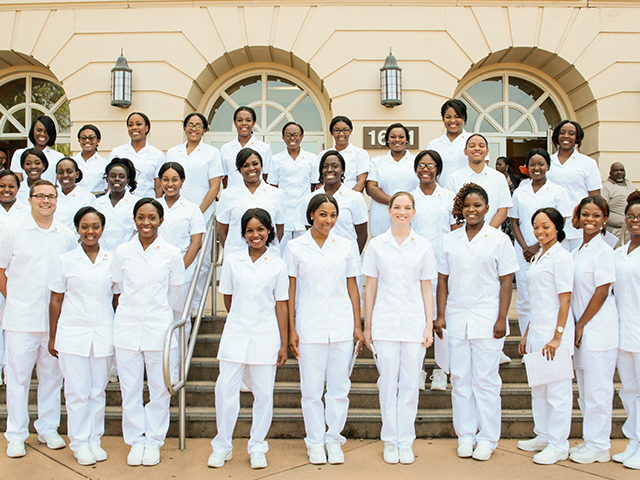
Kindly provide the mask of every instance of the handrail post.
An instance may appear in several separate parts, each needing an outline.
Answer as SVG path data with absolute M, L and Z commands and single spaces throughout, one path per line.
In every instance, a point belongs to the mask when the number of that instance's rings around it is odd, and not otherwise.
M 179 450 L 186 450 L 186 392 L 184 386 L 179 390 Z M 179 330 L 179 381 L 186 384 L 185 367 L 184 357 L 185 358 L 186 330 L 185 325 L 182 325 Z

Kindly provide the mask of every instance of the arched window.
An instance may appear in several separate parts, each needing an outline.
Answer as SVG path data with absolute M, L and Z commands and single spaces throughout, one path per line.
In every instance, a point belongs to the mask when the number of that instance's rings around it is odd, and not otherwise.
M 236 137 L 237 133 L 233 124 L 233 114 L 236 108 L 244 105 L 252 107 L 256 112 L 257 120 L 253 134 L 260 140 L 270 144 L 275 154 L 285 149 L 281 132 L 283 126 L 290 121 L 294 121 L 302 125 L 305 130 L 305 136 L 302 146 L 305 150 L 316 153 L 324 149 L 325 131 L 325 119 L 312 92 L 293 78 L 286 76 L 279 72 L 263 72 L 250 74 L 240 80 L 234 79 L 221 88 L 218 94 L 214 96 L 207 111 L 210 129 L 205 138 L 207 142 L 218 147 Z

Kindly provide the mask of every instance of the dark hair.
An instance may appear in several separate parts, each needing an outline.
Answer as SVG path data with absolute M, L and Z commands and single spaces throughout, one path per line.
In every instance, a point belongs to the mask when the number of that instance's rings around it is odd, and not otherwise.
M 185 118 L 183 122 L 183 128 L 186 128 L 189 121 L 193 116 L 197 116 L 202 122 L 203 123 L 204 131 L 207 131 L 209 126 L 207 120 L 203 114 L 197 112 L 193 112 L 193 113 L 188 114 Z
M 233 120 L 235 123 L 237 115 L 237 114 L 243 111 L 249 112 L 252 118 L 253 122 L 257 122 L 257 118 L 255 110 L 251 107 L 247 106 L 239 106 L 235 111 L 233 116 Z
M 185 171 L 181 164 L 177 162 L 165 162 L 159 170 L 158 177 L 161 178 L 166 171 L 170 169 L 174 169 L 179 176 L 181 180 L 185 180 L 186 176 Z
M 328 202 L 332 203 L 336 209 L 336 213 L 339 214 L 339 208 L 338 204 L 336 200 L 331 194 L 323 193 L 319 193 L 312 197 L 308 204 L 306 214 L 307 220 L 310 225 L 313 225 L 313 221 L 311 218 L 311 214 L 318 210 L 318 209 L 323 203 Z
M 442 173 L 443 167 L 443 163 L 442 159 L 440 155 L 437 151 L 433 150 L 423 150 L 416 155 L 414 162 L 414 171 L 418 172 L 417 171 L 418 165 L 424 156 L 429 156 L 433 159 L 436 164 L 436 171 L 438 176 Z
M 331 134 L 332 132 L 334 127 L 337 123 L 342 122 L 346 123 L 351 130 L 353 130 L 353 125 L 351 121 L 348 117 L 344 116 L 336 116 L 331 120 L 329 130 Z
M 164 218 L 164 210 L 162 206 L 155 198 L 146 197 L 137 201 L 134 207 L 133 212 L 134 221 L 138 210 L 144 205 L 149 204 L 156 208 L 158 214 L 161 220 Z
M 471 139 L 477 136 L 482 138 L 487 146 L 489 145 L 487 140 L 482 134 L 478 133 L 472 133 L 467 139 L 465 143 L 465 149 L 466 149 Z
M 337 156 L 341 164 L 343 172 L 341 176 L 341 182 L 343 182 L 345 177 L 346 163 L 344 157 L 336 150 L 327 150 L 323 155 L 319 163 L 319 177 L 322 184 L 322 172 L 326 159 L 331 156 Z
M 148 128 L 147 132 L 145 134 L 146 137 L 150 132 L 150 130 L 151 126 L 150 121 L 147 115 L 141 112 L 133 112 L 128 116 L 126 121 L 127 125 L 130 119 L 133 115 L 137 115 L 141 116 L 145 124 Z
M 31 186 L 29 192 L 29 194 L 30 198 L 33 194 L 34 189 L 38 186 L 49 186 L 53 188 L 56 192 L 56 197 L 57 195 L 57 191 L 54 185 L 54 184 L 47 180 L 41 179 L 40 179 L 36 181 Z
M 130 189 L 130 192 L 134 192 L 137 187 L 136 174 L 136 170 L 134 165 L 132 161 L 126 158 L 115 157 L 111 161 L 106 167 L 104 176 L 105 180 L 108 176 L 112 168 L 118 166 L 124 168 L 127 173 L 127 183 Z
M 16 173 L 8 169 L 2 169 L 4 170 L 0 170 L 0 179 L 4 178 L 6 176 L 13 176 L 16 181 L 18 187 L 19 189 L 20 184 L 20 180 Z
M 625 216 L 632 205 L 640 204 L 640 191 L 637 190 L 633 192 L 627 197 L 627 204 L 625 208 Z M 2 177 L 1 173 L 0 175 L 0 179 Z
M 290 121 L 283 126 L 282 131 L 282 136 L 284 136 L 286 128 L 293 125 L 298 127 L 300 129 L 301 133 L 301 135 L 304 135 L 304 131 L 303 127 L 299 124 L 293 121 Z
M 29 148 L 23 151 L 20 158 L 20 165 L 24 170 L 24 163 L 28 155 L 35 155 L 40 159 L 43 164 L 44 168 L 43 172 L 47 170 L 49 166 L 48 160 L 43 151 L 39 149 L 34 147 L 35 148 Z
M 608 203 L 602 196 L 598 195 L 591 195 L 582 199 L 580 203 L 575 207 L 573 214 L 572 220 L 572 224 L 575 229 L 580 229 L 580 218 L 582 209 L 587 205 L 593 203 L 600 209 L 602 213 L 605 217 L 609 217 L 610 212 Z M 601 232 L 602 236 L 606 234 L 606 228 L 603 227 Z
M 49 116 L 43 115 L 33 121 L 31 127 L 29 131 L 29 139 L 33 145 L 37 145 L 36 144 L 34 133 L 35 126 L 37 122 L 40 122 L 45 128 L 49 137 L 47 144 L 50 147 L 54 145 L 56 141 L 57 135 L 54 122 Z
M 63 161 L 69 161 L 73 164 L 75 169 L 78 174 L 75 182 L 76 184 L 80 182 L 83 178 L 83 173 L 80 169 L 78 163 L 73 158 L 69 157 L 64 157 L 57 162 L 56 167 L 56 175 L 57 173 L 57 169 L 59 164 Z
M 106 225 L 106 216 L 91 206 L 86 206 L 79 209 L 74 216 L 73 221 L 76 229 L 78 229 L 82 218 L 87 214 L 93 213 L 97 215 L 101 223 L 102 228 Z
M 393 203 L 398 197 L 403 196 L 407 196 L 410 200 L 412 204 L 412 205 L 415 209 L 415 200 L 412 194 L 408 192 L 404 191 L 399 191 L 390 197 L 389 205 L 388 205 L 390 209 L 392 207 Z
M 95 125 L 89 124 L 87 124 L 83 126 L 78 130 L 78 132 L 77 136 L 79 140 L 81 132 L 88 129 L 94 132 L 98 140 L 101 140 L 101 133 L 99 129 Z
M 450 99 L 443 104 L 441 108 L 441 118 L 444 119 L 446 112 L 449 108 L 453 108 L 457 115 L 463 119 L 465 124 L 467 120 L 467 108 L 465 103 L 458 99 Z
M 486 204 L 489 205 L 489 200 L 488 195 L 484 188 L 477 184 L 471 183 L 466 183 L 455 196 L 452 214 L 456 221 L 456 224 L 460 224 L 464 223 L 464 217 L 462 211 L 463 202 L 466 197 L 471 194 L 477 194 L 482 197 Z
M 584 138 L 584 132 L 581 126 L 577 122 L 569 120 L 564 120 L 554 128 L 552 135 L 552 143 L 557 146 L 559 146 L 559 136 L 561 128 L 565 125 L 569 123 L 573 125 L 576 129 L 576 144 L 580 147 Z
M 536 148 L 531 150 L 530 150 L 527 155 L 525 160 L 525 164 L 528 169 L 529 165 L 529 162 L 532 157 L 536 155 L 538 155 L 542 156 L 545 160 L 549 169 L 551 166 L 551 160 L 549 154 L 546 149 L 540 148 Z
M 546 207 L 538 209 L 531 218 L 531 223 L 533 227 L 535 219 L 538 214 L 543 213 L 547 215 L 549 219 L 553 222 L 557 231 L 557 238 L 558 242 L 562 242 L 566 238 L 566 234 L 564 230 L 565 219 L 562 215 L 556 208 L 550 207 Z
M 261 168 L 263 165 L 263 160 L 259 152 L 253 149 L 247 147 L 240 150 L 237 155 L 236 160 L 236 167 L 238 171 L 239 171 L 249 158 L 253 155 L 257 156 L 260 162 Z
M 390 125 L 387 129 L 385 133 L 385 144 L 388 148 L 389 144 L 389 136 L 391 131 L 395 128 L 402 128 L 404 131 L 406 136 L 407 144 L 409 140 L 409 132 L 407 128 L 401 123 L 395 123 Z
M 241 234 L 244 239 L 246 230 L 249 221 L 254 218 L 261 222 L 269 232 L 267 237 L 266 246 L 268 246 L 274 241 L 275 237 L 275 231 L 272 222 L 270 214 L 265 210 L 261 208 L 251 208 L 244 213 L 241 220 Z

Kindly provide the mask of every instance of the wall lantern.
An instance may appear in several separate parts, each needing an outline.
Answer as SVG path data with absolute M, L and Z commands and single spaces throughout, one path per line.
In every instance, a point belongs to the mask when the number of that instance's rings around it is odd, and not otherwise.
M 402 104 L 402 100 L 401 69 L 398 65 L 396 59 L 392 54 L 390 48 L 390 53 L 386 58 L 384 66 L 380 70 L 381 104 L 386 107 L 391 108 Z
M 121 52 L 121 54 L 116 63 L 115 67 L 111 69 L 111 105 L 123 108 L 127 108 L 131 106 L 132 90 L 132 69 L 129 67 L 126 59 Z

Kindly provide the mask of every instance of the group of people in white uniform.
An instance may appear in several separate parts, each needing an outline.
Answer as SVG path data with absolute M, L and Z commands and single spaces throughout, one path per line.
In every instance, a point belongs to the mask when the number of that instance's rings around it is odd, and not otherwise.
M 184 119 L 185 142 L 164 153 L 147 143 L 151 123 L 147 116 L 135 111 L 126 119 L 130 142 L 114 149 L 107 160 L 97 153 L 101 131 L 87 124 L 77 133 L 82 151 L 71 159 L 52 150 L 57 132 L 46 115 L 35 120 L 29 136 L 33 147 L 15 152 L 10 169 L 0 171 L 0 293 L 7 298 L 2 310 L 7 381 L 7 456 L 23 457 L 28 433 L 27 392 L 34 364 L 38 375 L 38 439 L 52 449 L 66 446 L 57 432 L 60 419 L 60 389 L 64 379 L 70 446 L 80 465 L 90 465 L 108 458 L 101 446 L 107 383 L 117 372 L 122 396 L 124 441 L 130 446 L 128 465 L 157 465 L 169 424 L 169 394 L 163 382 L 162 351 L 166 329 L 181 312 L 206 224 L 215 211 L 224 257 L 219 288 L 229 312 L 218 350 L 219 375 L 214 392 L 218 430 L 207 465 L 221 468 L 232 456 L 232 435 L 238 415 L 241 384 L 245 381 L 255 396 L 249 450 L 252 468 L 265 468 L 276 368 L 287 361 L 288 349 L 299 362 L 306 448 L 311 464 L 343 464 L 351 362 L 363 347 L 374 351 L 378 367 L 384 462 L 412 464 L 417 410 L 426 349 L 446 330 L 449 343 L 454 428 L 460 457 L 489 460 L 500 439 L 501 410 L 499 373 L 514 275 L 517 283 L 521 354 L 541 351 L 552 360 L 559 348 L 568 348 L 574 356 L 585 442 L 569 451 L 572 399 L 572 380 L 531 388 L 536 438 L 518 443 L 520 449 L 537 452 L 534 463 L 549 464 L 569 458 L 580 463 L 609 461 L 614 369 L 617 363 L 623 388 L 620 394 L 629 418 L 623 429 L 630 445 L 612 458 L 630 468 L 640 468 L 638 415 L 640 366 L 636 322 L 640 284 L 633 252 L 640 243 L 640 193 L 630 195 L 625 219 L 632 241 L 614 252 L 603 235 L 609 207 L 598 194 L 602 183 L 595 161 L 577 152 L 585 134 L 576 122 L 564 121 L 553 130 L 554 154 L 535 148 L 525 157 L 527 177 L 511 196 L 505 176 L 488 166 L 488 144 L 483 135 L 465 132 L 466 105 L 450 99 L 440 109 L 446 132 L 414 157 L 407 149 L 409 133 L 400 122 L 386 130 L 387 154 L 370 160 L 366 152 L 350 143 L 353 126 L 348 117 L 336 116 L 329 126 L 336 145 L 316 155 L 301 149 L 305 129 L 292 121 L 281 130 L 286 149 L 278 155 L 252 135 L 257 116 L 251 107 L 239 107 L 233 115 L 238 137 L 218 150 L 202 141 L 209 124 L 203 115 L 193 112 Z M 431 389 L 447 389 L 446 374 L 437 367 Z M 511 217 L 516 245 L 498 228 Z M 203 294 L 204 274 L 197 281 L 196 306 Z M 149 403 L 142 404 L 144 372 L 149 389 Z M 365 189 L 371 199 L 370 213 L 362 193 Z

